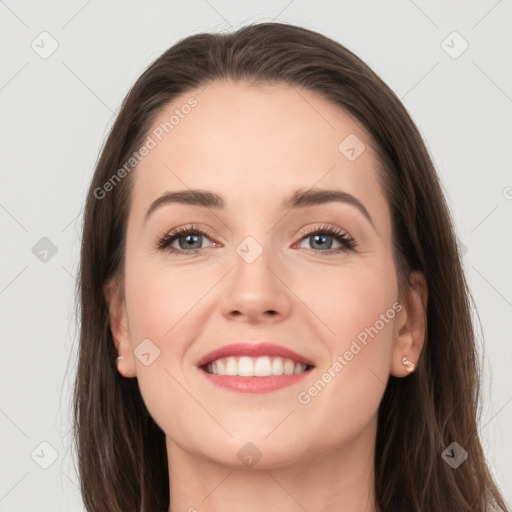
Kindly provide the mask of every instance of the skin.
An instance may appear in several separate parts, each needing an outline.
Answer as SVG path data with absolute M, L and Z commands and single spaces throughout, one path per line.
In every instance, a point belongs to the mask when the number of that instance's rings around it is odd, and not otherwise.
M 375 502 L 373 468 L 378 409 L 389 376 L 408 377 L 402 356 L 417 364 L 425 336 L 426 284 L 422 274 L 412 274 L 409 294 L 399 298 L 396 270 L 392 255 L 390 210 L 377 179 L 378 162 L 366 131 L 341 109 L 307 91 L 280 86 L 255 86 L 241 83 L 215 82 L 203 89 L 184 94 L 161 111 L 153 127 L 165 121 L 193 95 L 199 103 L 144 159 L 133 173 L 134 185 L 127 227 L 125 294 L 123 298 L 113 282 L 105 287 L 115 345 L 120 356 L 119 370 L 124 376 L 137 378 L 147 409 L 166 435 L 172 511 L 313 511 L 333 509 L 346 512 L 379 510 Z M 199 358 L 216 348 L 242 339 L 257 342 L 271 340 L 311 359 L 316 368 L 298 384 L 269 393 L 247 394 L 218 388 L 209 383 L 195 366 Z M 307 390 L 349 348 L 360 332 L 372 325 L 398 301 L 403 307 L 307 405 L 298 402 L 297 393 Z M 374 227 L 356 207 L 336 202 L 287 211 L 280 209 L 282 199 L 297 188 L 341 189 L 358 198 L 369 211 Z M 225 211 L 174 203 L 160 207 L 144 222 L 147 209 L 163 192 L 201 188 L 222 195 L 227 204 Z M 200 253 L 178 255 L 155 249 L 159 239 L 172 229 L 193 223 L 212 234 L 202 238 Z M 329 238 L 323 249 L 299 230 L 325 224 L 340 227 L 358 241 L 355 250 L 335 253 L 341 242 Z M 355 134 L 367 147 L 355 161 L 349 161 L 337 147 L 350 134 Z M 235 250 L 247 236 L 252 236 L 264 250 L 250 265 Z M 134 355 L 134 349 L 148 337 L 161 353 L 148 367 Z M 245 466 L 236 455 L 250 441 L 263 455 L 253 467 Z M 185 238 L 173 242 L 173 248 L 187 248 Z

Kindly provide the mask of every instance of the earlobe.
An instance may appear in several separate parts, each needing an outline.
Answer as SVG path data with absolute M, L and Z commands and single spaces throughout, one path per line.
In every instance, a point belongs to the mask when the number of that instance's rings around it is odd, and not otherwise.
M 111 281 L 105 285 L 104 290 L 105 299 L 108 310 L 110 328 L 117 355 L 115 363 L 120 374 L 126 377 L 134 377 L 136 374 L 136 366 L 133 353 L 133 349 L 126 308 L 124 301 L 119 290 L 120 288 L 117 282 Z
M 403 310 L 397 316 L 396 327 L 397 331 L 393 349 L 391 365 L 391 375 L 398 377 L 404 377 L 415 371 L 419 359 L 423 348 L 427 333 L 427 316 L 428 294 L 427 284 L 424 275 L 420 272 L 416 271 L 411 274 L 409 280 L 409 285 Z

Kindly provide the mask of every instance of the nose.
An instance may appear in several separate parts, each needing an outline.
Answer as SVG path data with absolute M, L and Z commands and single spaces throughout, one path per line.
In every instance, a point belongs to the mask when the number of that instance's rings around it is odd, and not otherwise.
M 292 305 L 293 293 L 286 283 L 290 280 L 285 266 L 270 248 L 259 246 L 254 240 L 246 245 L 242 243 L 234 253 L 232 270 L 227 277 L 228 283 L 223 293 L 222 302 L 222 313 L 231 320 L 243 321 L 251 323 L 268 322 L 279 322 L 289 317 Z M 264 250 L 254 259 L 245 255 L 252 252 L 258 254 L 261 249 Z

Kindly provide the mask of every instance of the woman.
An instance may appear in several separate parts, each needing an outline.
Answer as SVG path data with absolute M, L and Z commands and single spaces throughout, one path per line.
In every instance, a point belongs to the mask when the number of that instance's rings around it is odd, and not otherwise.
M 477 429 L 479 375 L 467 285 L 462 270 L 451 220 L 433 164 L 415 125 L 395 95 L 367 65 L 340 44 L 303 28 L 275 23 L 250 25 L 230 34 L 200 34 L 186 38 L 169 49 L 146 70 L 129 92 L 103 149 L 87 196 L 80 269 L 81 341 L 75 392 L 75 432 L 83 498 L 88 511 L 284 511 L 483 511 L 507 509 L 486 464 Z

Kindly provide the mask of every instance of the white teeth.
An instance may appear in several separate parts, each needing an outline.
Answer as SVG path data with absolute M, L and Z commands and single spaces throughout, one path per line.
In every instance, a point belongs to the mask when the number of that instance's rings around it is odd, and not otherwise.
M 233 357 L 229 357 L 227 360 L 225 371 L 225 375 L 231 376 L 235 376 L 238 375 L 238 365 L 236 359 Z
M 272 374 L 275 375 L 283 375 L 283 362 L 282 358 L 278 357 L 275 357 L 272 362 Z
M 239 376 L 250 377 L 254 376 L 254 365 L 253 360 L 249 357 L 240 357 L 238 364 L 238 372 L 237 372 Z
M 268 376 L 272 375 L 272 367 L 270 359 L 268 356 L 265 356 L 256 358 L 254 376 Z
M 294 374 L 299 374 L 304 372 L 307 366 L 305 364 L 301 363 L 296 363 L 295 366 L 294 370 Z
M 284 375 L 290 375 L 294 374 L 295 364 L 292 360 L 286 359 L 284 363 Z
M 245 356 L 237 357 L 232 356 L 219 359 L 212 362 L 207 365 L 207 372 L 213 374 L 224 376 L 235 376 L 250 377 L 255 376 L 260 377 L 273 375 L 277 376 L 299 374 L 306 371 L 307 365 L 303 363 L 295 362 L 289 359 L 278 357 L 262 356 L 257 358 Z

